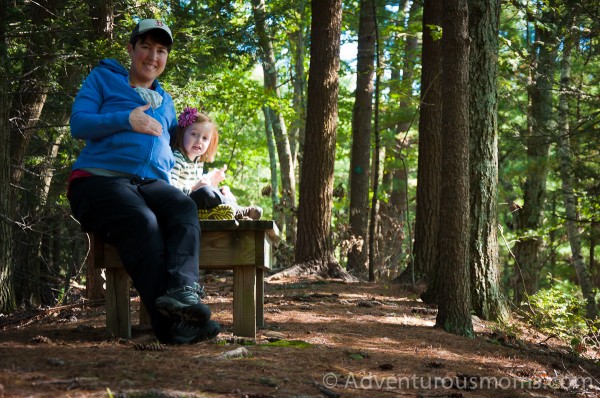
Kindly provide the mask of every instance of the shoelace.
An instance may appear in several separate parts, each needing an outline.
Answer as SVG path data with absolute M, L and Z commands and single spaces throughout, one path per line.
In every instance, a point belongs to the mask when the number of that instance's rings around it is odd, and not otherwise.
M 205 289 L 204 291 L 204 286 L 197 283 L 195 283 L 196 293 L 200 298 L 205 298 L 206 296 Z
M 191 297 L 195 299 L 203 298 L 207 295 L 206 294 L 204 290 L 204 286 L 201 285 L 197 283 L 194 283 L 194 286 L 185 286 L 182 288 L 178 288 L 169 290 L 168 293 L 174 293 L 180 291 L 182 292 L 182 294 L 188 297 Z
M 204 290 L 204 286 L 194 282 L 194 286 L 185 286 L 181 288 L 177 288 L 168 290 L 166 294 L 171 294 L 179 292 L 184 296 L 190 298 L 195 301 L 199 301 L 202 298 L 206 297 L 206 294 Z

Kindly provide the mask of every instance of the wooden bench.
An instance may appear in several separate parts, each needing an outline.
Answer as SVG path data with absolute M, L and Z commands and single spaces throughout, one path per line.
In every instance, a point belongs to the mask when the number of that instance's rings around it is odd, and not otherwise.
M 203 270 L 233 270 L 233 333 L 239 336 L 255 338 L 256 328 L 264 325 L 264 270 L 271 268 L 273 259 L 272 248 L 279 240 L 279 232 L 277 226 L 273 221 L 263 220 L 256 221 L 246 220 L 201 220 L 201 241 L 199 267 Z M 106 281 L 105 301 L 106 309 L 106 326 L 109 333 L 122 338 L 131 338 L 130 279 L 122 264 L 116 249 L 94 234 L 90 234 L 91 250 L 88 260 L 88 267 L 105 269 Z M 140 322 L 144 324 L 149 321 L 144 307 L 140 302 Z

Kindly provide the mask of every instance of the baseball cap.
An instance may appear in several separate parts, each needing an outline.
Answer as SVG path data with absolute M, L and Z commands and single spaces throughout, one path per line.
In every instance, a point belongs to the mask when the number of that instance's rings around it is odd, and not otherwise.
M 162 20 L 152 19 L 143 19 L 137 24 L 131 34 L 130 39 L 131 42 L 135 41 L 136 37 L 147 32 L 151 30 L 158 29 L 163 31 L 167 33 L 170 43 L 168 44 L 173 44 L 173 37 L 170 29 Z

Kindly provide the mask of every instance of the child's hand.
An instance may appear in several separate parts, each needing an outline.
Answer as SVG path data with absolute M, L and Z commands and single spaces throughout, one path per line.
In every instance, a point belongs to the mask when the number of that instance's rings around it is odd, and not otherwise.
M 211 182 L 214 187 L 218 187 L 219 183 L 223 181 L 226 177 L 225 172 L 227 168 L 226 164 L 220 169 L 214 170 L 209 173 Z
M 211 180 L 209 176 L 208 175 L 204 175 L 192 188 L 192 191 L 194 191 L 204 186 L 211 185 Z

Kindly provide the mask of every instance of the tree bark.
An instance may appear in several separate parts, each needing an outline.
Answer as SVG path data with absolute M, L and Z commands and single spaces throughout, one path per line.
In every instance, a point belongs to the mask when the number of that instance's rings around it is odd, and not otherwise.
M 16 308 L 16 302 L 12 275 L 13 273 L 12 250 L 13 239 L 12 234 L 13 230 L 11 198 L 10 191 L 10 124 L 8 111 L 11 106 L 9 93 L 10 81 L 6 35 L 7 0 L 0 0 L 0 7 L 0 313 L 6 314 L 13 312 Z
M 23 164 L 26 151 L 34 131 L 33 127 L 38 123 L 47 95 L 47 87 L 44 83 L 48 81 L 48 67 L 52 62 L 45 53 L 48 48 L 52 48 L 53 36 L 42 32 L 42 29 L 48 27 L 55 10 L 55 2 L 51 0 L 41 0 L 30 5 L 29 11 L 32 24 L 40 29 L 30 40 L 28 47 L 32 61 L 27 64 L 26 78 L 21 80 L 17 93 L 17 100 L 12 102 L 11 117 L 14 121 L 14 133 L 11 137 L 11 144 L 12 168 L 11 175 L 12 183 L 19 186 L 24 170 Z
M 497 321 L 505 321 L 509 315 L 499 282 L 498 267 L 498 247 L 497 230 L 498 226 L 497 211 L 498 159 L 497 113 L 498 45 L 498 30 L 500 7 L 500 0 L 469 0 L 469 26 L 471 42 L 470 55 L 470 99 L 469 103 L 470 149 L 470 216 L 471 222 L 470 237 L 470 259 L 473 307 L 476 314 L 483 319 Z
M 102 37 L 111 40 L 113 39 L 114 25 L 114 9 L 113 0 L 100 0 L 102 1 L 90 2 L 88 13 L 90 17 L 94 31 L 95 37 Z
M 334 259 L 331 238 L 331 227 L 334 165 L 338 108 L 337 104 L 339 85 L 338 77 L 342 7 L 341 0 L 314 0 L 312 4 L 310 63 L 307 102 L 306 138 L 301 170 L 300 197 L 298 212 L 298 237 L 295 249 L 295 261 L 297 266 L 317 275 L 331 277 L 345 277 L 347 274 Z
M 584 261 L 582 253 L 581 235 L 577 223 L 579 218 L 577 208 L 577 202 L 573 188 L 573 164 L 571 148 L 569 125 L 569 106 L 567 93 L 570 89 L 571 63 L 571 54 L 574 40 L 569 31 L 574 24 L 567 23 L 567 32 L 563 41 L 563 58 L 561 64 L 561 78 L 560 82 L 561 88 L 559 99 L 559 124 L 560 139 L 558 143 L 558 153 L 560 161 L 560 172 L 562 183 L 562 188 L 566 217 L 565 225 L 571 249 L 571 261 L 574 267 L 583 296 L 586 301 L 586 317 L 593 320 L 599 315 L 592 280 Z
M 278 176 L 277 169 L 278 171 L 275 139 L 274 139 L 271 121 L 271 109 L 265 106 L 263 109 L 263 113 L 265 120 L 265 129 L 269 154 L 271 178 L 270 177 L 271 185 L 270 195 L 272 200 L 273 209 L 278 209 L 281 207 L 278 194 L 279 190 Z M 284 222 L 283 211 L 274 211 L 273 217 L 278 226 L 283 226 Z
M 421 106 L 419 118 L 418 159 L 414 254 L 414 269 L 406 270 L 412 274 L 411 279 L 419 280 L 423 278 L 428 284 L 428 289 L 424 299 L 428 302 L 434 302 L 434 298 L 438 252 L 440 192 L 442 165 L 441 159 L 442 149 L 442 44 L 437 35 L 436 26 L 441 28 L 443 15 L 442 2 L 434 1 L 425 1 L 423 8 L 423 34 L 422 57 L 421 94 Z
M 348 254 L 348 271 L 358 275 L 364 275 L 367 270 L 368 248 L 369 204 L 370 160 L 371 134 L 373 103 L 373 86 L 375 51 L 375 35 L 374 5 L 373 0 L 361 0 L 358 36 L 357 69 L 357 76 L 355 96 L 352 118 L 352 147 L 351 151 L 349 193 L 350 200 L 349 213 L 349 220 L 350 234 L 363 245 L 353 245 Z
M 292 123 L 290 129 L 290 147 L 293 169 L 296 170 L 298 163 L 298 159 L 301 154 L 301 149 L 304 143 L 305 129 L 305 122 L 306 113 L 305 109 L 306 105 L 305 94 L 306 87 L 304 62 L 305 58 L 305 33 L 306 25 L 305 21 L 306 17 L 306 1 L 300 0 L 297 5 L 298 18 L 297 25 L 297 30 L 290 34 L 291 38 L 292 46 L 294 50 L 293 65 L 293 74 L 292 78 L 293 84 L 293 100 L 292 104 L 295 114 L 295 118 Z
M 280 165 L 282 196 L 282 205 L 284 209 L 285 229 L 286 240 L 292 246 L 296 239 L 295 192 L 295 177 L 290 145 L 283 116 L 273 108 L 269 107 L 270 111 L 272 127 L 275 138 Z M 264 77 L 264 85 L 267 93 L 276 99 L 280 98 L 278 86 L 278 79 L 274 53 L 272 44 L 267 32 L 265 6 L 264 0 L 252 0 L 254 19 L 260 47 Z
M 471 315 L 471 299 L 469 257 L 469 79 L 469 40 L 467 0 L 445 0 L 443 7 L 444 12 L 442 45 L 443 53 L 443 93 L 442 120 L 443 125 L 441 190 L 444 194 L 444 199 L 440 204 L 438 279 L 445 281 L 435 296 L 439 298 L 436 325 L 450 333 L 473 337 L 473 329 Z

